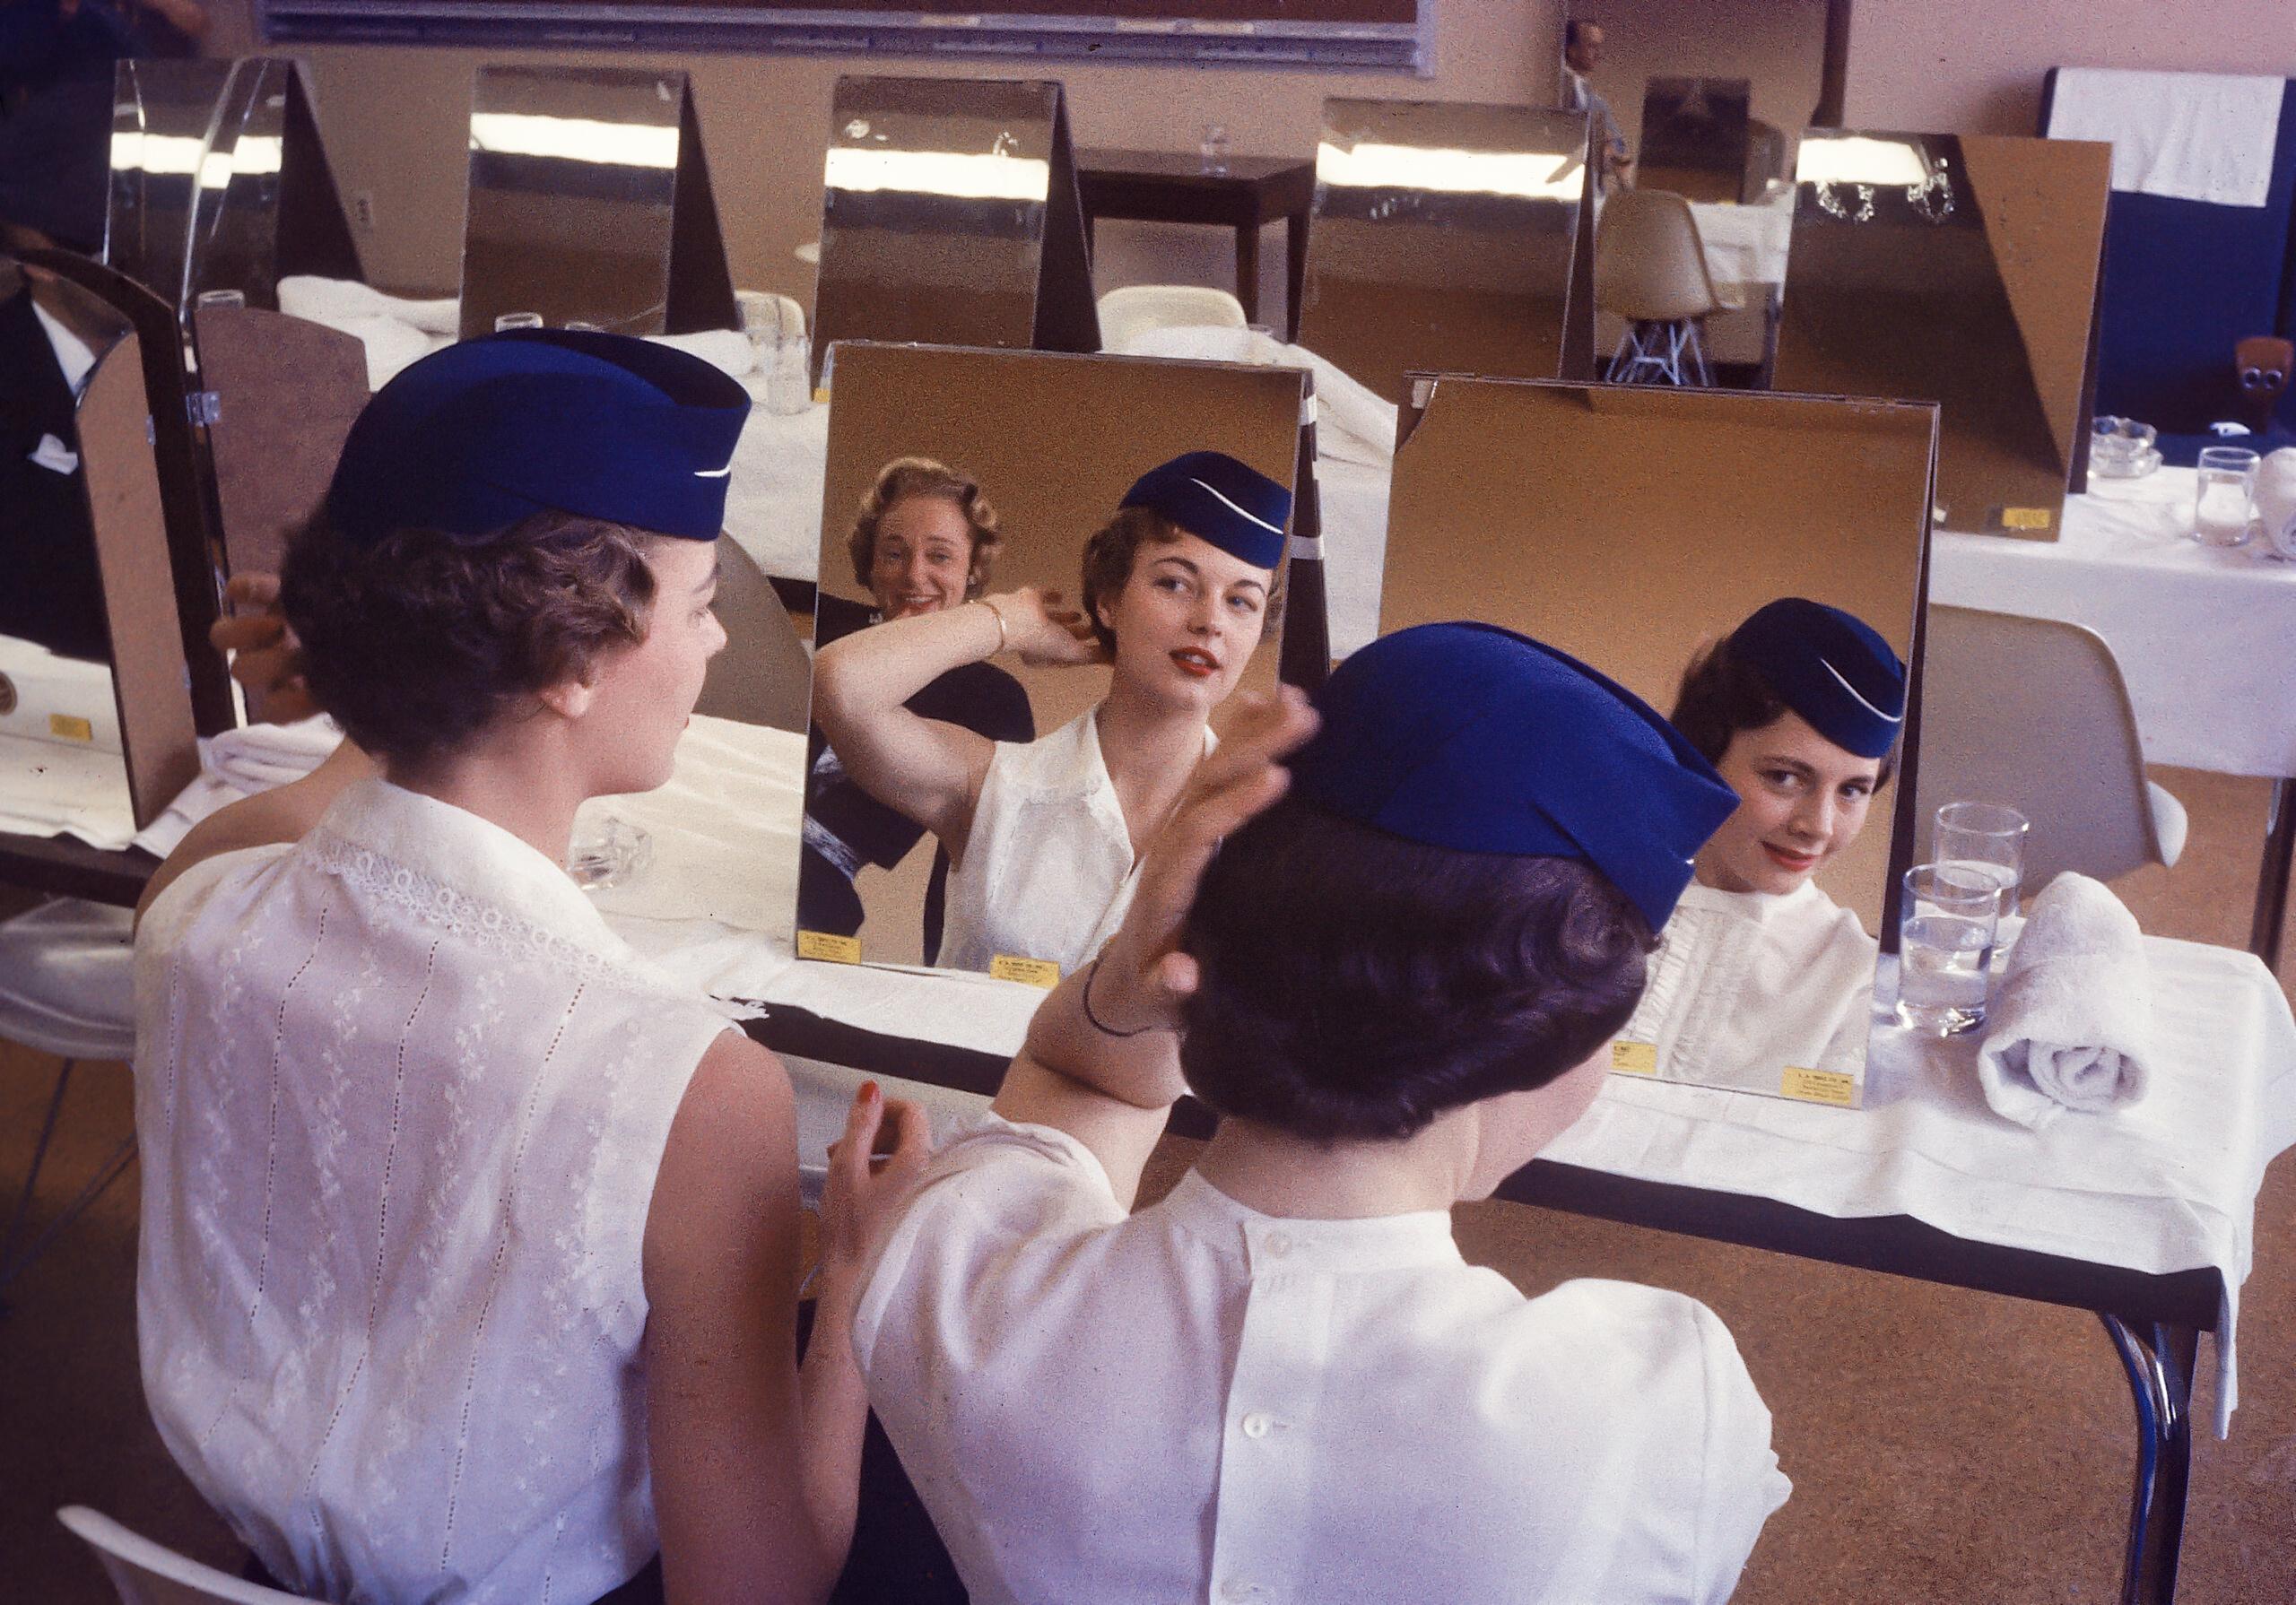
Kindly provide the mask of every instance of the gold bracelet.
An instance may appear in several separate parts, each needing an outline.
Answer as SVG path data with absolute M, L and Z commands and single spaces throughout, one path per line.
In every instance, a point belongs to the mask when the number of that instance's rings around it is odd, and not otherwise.
M 999 632 L 999 641 L 995 653 L 1001 654 L 1009 648 L 1009 636 L 1006 622 L 1000 610 L 986 598 L 979 598 L 978 604 L 989 611 L 997 622 Z

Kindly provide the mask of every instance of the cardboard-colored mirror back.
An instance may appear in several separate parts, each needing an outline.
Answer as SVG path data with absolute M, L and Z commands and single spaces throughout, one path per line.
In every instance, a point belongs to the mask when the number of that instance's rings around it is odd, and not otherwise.
M 1187 450 L 1219 449 L 1286 486 L 1293 482 L 1303 380 L 1298 370 L 1188 362 L 849 343 L 840 347 L 832 396 L 822 527 L 817 642 L 866 629 L 880 600 L 857 577 L 848 542 L 861 499 L 892 459 L 925 456 L 973 478 L 997 516 L 1002 538 L 984 588 L 990 594 L 1040 585 L 1078 598 L 1084 542 L 1109 521 L 1123 494 L 1144 472 Z M 800 954 L 905 964 L 923 961 L 923 912 L 935 844 L 927 835 L 890 871 L 865 864 L 852 882 L 865 912 L 855 946 L 840 945 L 853 933 L 815 930 L 833 944 L 800 937 Z M 992 664 L 1021 684 L 1036 735 L 1048 737 L 1107 694 L 1111 672 L 1104 666 L 1030 668 L 1008 652 Z M 1281 632 L 1269 627 L 1253 653 L 1237 688 L 1267 690 L 1276 682 Z

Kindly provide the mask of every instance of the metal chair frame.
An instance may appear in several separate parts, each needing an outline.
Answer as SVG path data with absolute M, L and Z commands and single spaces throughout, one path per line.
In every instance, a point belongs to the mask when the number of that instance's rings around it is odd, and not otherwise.
M 1607 382 L 1627 384 L 1661 383 L 1677 386 L 1711 386 L 1713 382 L 1695 319 L 1670 320 L 1636 320 L 1631 324 L 1605 366 L 1605 377 Z M 1685 361 L 1694 377 L 1685 377 Z

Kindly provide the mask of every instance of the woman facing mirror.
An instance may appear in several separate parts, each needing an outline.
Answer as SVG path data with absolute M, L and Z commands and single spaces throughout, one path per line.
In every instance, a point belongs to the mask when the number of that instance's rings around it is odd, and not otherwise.
M 1697 856 L 1694 880 L 1663 931 L 1645 994 L 1622 1037 L 1656 1045 L 1659 1064 L 1677 1066 L 1674 1079 L 1772 1079 L 1787 1066 L 1856 1073 L 1863 1069 L 1878 942 L 1814 881 L 1821 867 L 1849 848 L 1865 827 L 1874 794 L 1892 778 L 1906 700 L 1905 668 L 1885 639 L 1853 614 L 1803 598 L 1782 598 L 1762 606 L 1727 638 L 1697 653 L 1685 671 L 1670 719 L 1739 794 L 1740 805 Z
M 1233 690 L 1276 613 L 1274 587 L 1292 500 L 1288 489 L 1223 453 L 1188 452 L 1142 475 L 1083 552 L 1081 608 L 1070 608 L 1060 593 L 1032 586 L 887 622 L 824 646 L 816 661 L 816 713 L 831 744 L 863 790 L 935 834 L 952 862 L 941 964 L 986 971 L 999 959 L 1048 961 L 1069 972 L 1097 950 L 1128 905 L 1134 865 L 1213 740 L 1208 717 Z M 1011 650 L 1031 665 L 1109 665 L 1107 698 L 1051 734 L 1030 742 L 1000 742 L 911 710 L 909 700 L 943 674 Z
M 874 599 L 866 607 L 822 590 L 817 603 L 815 638 L 821 647 L 868 626 L 944 612 L 978 598 L 987 588 L 1003 540 L 997 513 L 973 476 L 929 458 L 906 455 L 884 464 L 859 501 L 846 545 L 856 580 Z M 916 819 L 880 801 L 855 784 L 817 728 L 811 736 L 798 897 L 798 925 L 804 930 L 851 937 L 860 933 L 865 912 L 854 881 L 864 863 L 890 870 L 906 858 L 926 829 Z M 985 660 L 958 664 L 923 686 L 904 705 L 911 715 L 967 730 L 992 742 L 1029 742 L 1036 736 L 1034 718 L 1025 690 L 1013 676 Z M 938 848 L 925 898 L 923 955 L 931 963 L 940 945 L 949 857 Z

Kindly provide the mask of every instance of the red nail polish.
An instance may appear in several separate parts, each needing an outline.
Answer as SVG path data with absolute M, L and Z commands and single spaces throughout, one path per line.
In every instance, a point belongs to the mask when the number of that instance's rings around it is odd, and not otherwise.
M 861 1085 L 860 1095 L 865 1101 L 874 1103 L 882 1095 L 878 1084 L 873 1080 L 867 1080 Z

